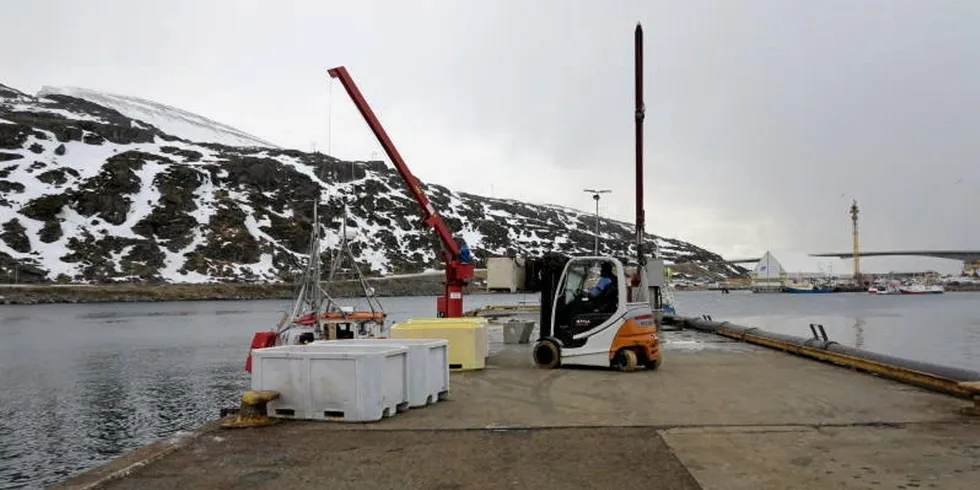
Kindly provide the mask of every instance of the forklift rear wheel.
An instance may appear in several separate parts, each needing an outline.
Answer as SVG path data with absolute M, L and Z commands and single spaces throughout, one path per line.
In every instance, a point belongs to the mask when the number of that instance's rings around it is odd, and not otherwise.
M 624 348 L 617 352 L 614 361 L 616 368 L 623 372 L 632 372 L 637 368 L 638 360 L 636 353 L 633 350 Z
M 557 368 L 560 364 L 560 350 L 558 346 L 554 341 L 546 339 L 542 339 L 535 344 L 532 352 L 535 364 L 539 367 L 549 369 Z
M 663 361 L 662 356 L 652 360 L 648 360 L 644 362 L 644 367 L 649 370 L 656 370 L 661 366 Z

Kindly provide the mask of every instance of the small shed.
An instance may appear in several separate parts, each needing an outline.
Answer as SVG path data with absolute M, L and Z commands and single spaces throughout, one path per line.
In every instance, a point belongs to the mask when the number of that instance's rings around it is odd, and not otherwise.
M 524 260 L 516 257 L 491 257 L 487 259 L 487 280 L 486 282 L 488 291 L 505 291 L 513 293 L 523 289 L 525 281 L 525 275 Z

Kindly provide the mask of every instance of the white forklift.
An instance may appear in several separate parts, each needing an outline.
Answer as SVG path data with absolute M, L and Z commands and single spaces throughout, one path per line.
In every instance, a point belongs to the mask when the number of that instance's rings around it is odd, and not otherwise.
M 638 24 L 635 31 L 635 63 L 636 205 L 636 268 L 629 276 L 621 259 L 600 256 L 568 257 L 557 254 L 548 254 L 526 265 L 528 289 L 541 292 L 540 335 L 533 349 L 534 362 L 540 367 L 553 368 L 565 365 L 579 365 L 617 368 L 623 371 L 633 371 L 640 365 L 652 370 L 662 365 L 662 354 L 658 334 L 658 320 L 653 311 L 661 307 L 664 282 L 664 266 L 662 260 L 649 260 L 645 252 L 642 140 L 645 109 L 642 94 L 642 27 Z
M 646 267 L 638 267 L 632 277 L 628 276 L 622 262 L 614 257 L 566 257 L 555 254 L 537 260 L 533 288 L 541 292 L 541 305 L 539 323 L 540 335 L 532 351 L 535 364 L 544 368 L 555 368 L 565 365 L 579 365 L 601 367 L 613 367 L 625 372 L 634 371 L 640 365 L 652 370 L 658 368 L 662 362 L 662 354 L 658 334 L 658 324 L 651 306 L 650 290 L 659 286 L 650 284 L 647 277 L 664 277 L 649 272 Z M 604 277 L 608 284 L 603 289 L 597 286 Z M 651 268 L 662 267 L 659 261 L 651 261 Z

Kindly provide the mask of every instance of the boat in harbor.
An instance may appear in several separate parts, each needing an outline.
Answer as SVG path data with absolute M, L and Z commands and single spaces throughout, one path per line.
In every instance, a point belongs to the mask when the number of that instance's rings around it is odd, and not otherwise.
M 914 295 L 929 294 L 944 294 L 944 287 L 941 285 L 927 285 L 919 283 L 913 283 L 915 284 L 904 285 L 898 288 L 901 294 L 910 294 Z
M 344 204 L 339 247 L 334 251 L 326 284 L 330 285 L 340 280 L 356 282 L 362 295 L 343 304 L 329 293 L 322 280 L 321 255 L 321 238 L 318 209 L 318 204 L 314 204 L 313 223 L 307 262 L 292 309 L 284 315 L 274 329 L 254 333 L 251 349 L 266 348 L 281 345 L 307 344 L 319 340 L 387 338 L 390 327 L 388 315 L 357 265 L 350 244 L 346 226 L 348 210 Z M 246 361 L 246 371 L 251 371 L 251 350 Z M 348 304 L 355 301 L 367 303 L 365 307 Z M 346 273 L 353 278 L 341 278 Z
M 887 283 L 877 283 L 872 285 L 868 290 L 869 294 L 882 295 L 894 295 L 901 294 L 900 287 L 900 283 L 897 281 L 890 281 Z
M 902 283 L 896 280 L 892 280 L 886 283 L 877 283 L 871 286 L 868 290 L 869 294 L 880 295 L 912 295 L 935 294 L 942 294 L 946 291 L 943 286 L 939 284 L 926 284 L 919 282 L 910 282 Z
M 320 241 L 319 226 L 314 226 L 307 268 L 298 297 L 295 302 L 290 319 L 292 324 L 301 328 L 311 329 L 315 340 L 363 338 L 383 338 L 387 336 L 387 314 L 374 294 L 374 289 L 369 285 L 357 264 L 351 248 L 347 229 L 348 209 L 346 203 L 343 208 L 340 242 L 333 254 L 326 284 L 331 285 L 341 280 L 348 281 L 356 281 L 360 290 L 362 300 L 366 302 L 366 308 L 361 308 L 348 304 L 343 304 L 329 294 L 321 281 L 319 253 Z M 314 223 L 318 223 L 317 210 L 314 208 Z
M 783 293 L 800 294 L 830 293 L 833 292 L 833 288 L 827 285 L 816 285 L 811 282 L 807 282 L 803 283 L 792 283 L 786 284 L 783 288 Z

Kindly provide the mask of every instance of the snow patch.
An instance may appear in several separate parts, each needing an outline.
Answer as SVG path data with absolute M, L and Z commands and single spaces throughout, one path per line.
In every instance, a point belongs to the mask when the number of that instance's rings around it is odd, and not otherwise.
M 128 223 L 129 233 L 132 233 L 131 228 L 138 220 L 148 215 L 152 212 L 154 205 L 160 201 L 161 194 L 155 183 L 157 176 L 170 168 L 170 164 L 167 164 L 152 160 L 146 160 L 141 168 L 134 171 L 135 175 L 141 180 L 141 186 L 139 192 L 131 198 L 130 208 L 127 217 L 127 222 L 120 226 L 125 228 Z
M 484 235 L 477 230 L 470 228 L 466 228 L 458 233 L 470 248 L 482 248 Z
M 113 94 L 77 87 L 56 87 L 44 86 L 38 94 L 40 96 L 55 94 L 66 95 L 82 99 L 111 108 L 130 118 L 151 124 L 165 133 L 192 141 L 216 143 L 229 146 L 244 147 L 256 146 L 277 148 L 277 146 L 235 128 L 174 107 L 136 97 Z
M 112 252 L 109 257 L 109 261 L 112 263 L 115 270 L 116 271 L 121 274 L 123 270 L 122 263 L 123 258 L 130 253 L 130 252 L 134 247 L 133 245 L 129 245 L 124 247 L 118 252 Z

